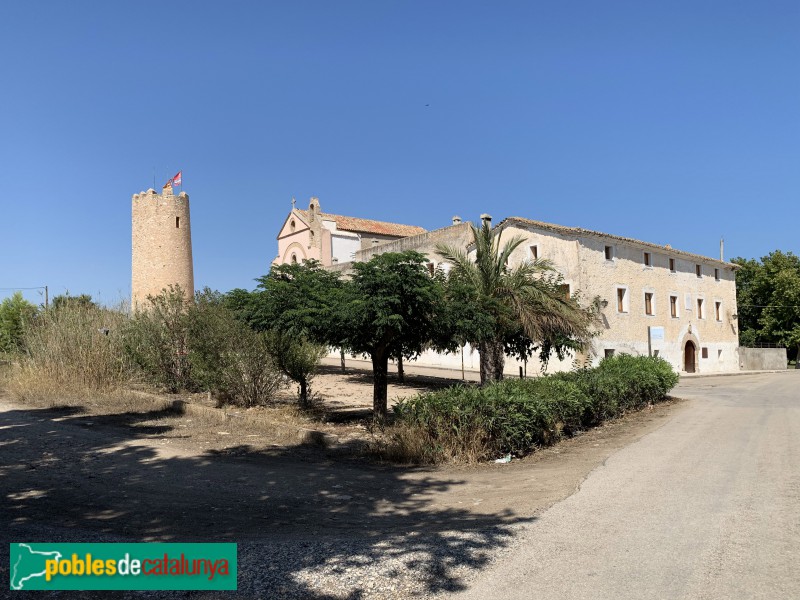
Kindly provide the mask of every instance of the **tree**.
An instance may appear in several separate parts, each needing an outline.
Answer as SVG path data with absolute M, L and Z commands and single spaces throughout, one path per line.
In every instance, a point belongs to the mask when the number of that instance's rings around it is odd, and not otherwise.
M 203 388 L 209 390 L 220 402 L 230 402 L 246 406 L 260 405 L 269 402 L 281 385 L 281 376 L 273 358 L 265 334 L 250 329 L 248 325 L 237 319 L 233 311 L 225 305 L 225 296 L 207 288 L 195 294 L 195 301 L 188 311 L 188 345 L 192 380 Z
M 299 384 L 299 403 L 302 408 L 310 408 L 310 382 L 328 346 L 343 346 L 342 329 L 337 322 L 338 306 L 343 286 L 338 274 L 324 270 L 317 261 L 307 261 L 301 264 L 287 264 L 274 267 L 269 274 L 258 279 L 257 289 L 253 293 L 242 290 L 234 290 L 227 295 L 227 303 L 241 318 L 255 329 L 262 332 L 277 365 L 285 374 Z
M 739 265 L 736 278 L 737 296 L 737 310 L 739 317 L 739 338 L 741 346 L 752 346 L 758 344 L 779 344 L 787 347 L 790 359 L 800 357 L 800 258 L 791 252 L 786 253 L 777 250 L 759 260 L 737 257 L 731 261 Z
M 521 236 L 512 237 L 501 246 L 500 237 L 485 222 L 481 228 L 472 225 L 475 259 L 471 259 L 463 249 L 444 245 L 437 246 L 437 253 L 453 265 L 448 282 L 448 293 L 453 307 L 459 314 L 451 317 L 460 333 L 456 334 L 477 347 L 480 355 L 480 374 L 482 383 L 502 379 L 506 350 L 525 359 L 537 348 L 546 360 L 552 351 L 561 354 L 566 349 L 583 348 L 590 340 L 596 319 L 596 307 L 581 307 L 578 293 L 567 297 L 561 287 L 561 278 L 550 262 L 545 260 L 526 261 L 509 268 L 510 255 L 525 241 Z
M 64 294 L 56 295 L 52 300 L 51 304 L 53 309 L 56 310 L 62 309 L 68 306 L 80 307 L 85 308 L 96 307 L 97 305 L 92 299 L 91 295 L 87 294 L 81 294 L 77 296 L 71 296 L 68 291 Z
M 319 365 L 321 359 L 327 352 L 326 347 L 308 341 L 302 336 L 298 337 L 291 334 L 274 330 L 268 330 L 263 333 L 269 351 L 278 368 L 288 377 L 299 384 L 299 404 L 302 409 L 311 409 L 311 396 L 310 383 Z
M 383 253 L 364 263 L 354 263 L 352 278 L 344 284 L 339 307 L 339 341 L 351 352 L 368 355 L 371 359 L 373 368 L 373 411 L 375 419 L 384 420 L 387 413 L 388 359 L 401 355 L 411 359 L 423 351 L 434 335 L 437 310 L 441 310 L 444 298 L 441 282 L 430 275 L 424 265 L 427 261 L 423 255 L 413 250 L 400 253 Z
M 23 298 L 22 292 L 16 292 L 9 298 L 5 298 L 0 305 L 0 353 L 9 353 L 18 352 L 23 349 L 23 336 L 26 328 L 37 315 L 37 307 Z

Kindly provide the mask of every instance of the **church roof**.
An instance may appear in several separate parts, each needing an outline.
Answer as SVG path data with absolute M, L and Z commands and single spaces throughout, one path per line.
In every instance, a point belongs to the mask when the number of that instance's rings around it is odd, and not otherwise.
M 320 213 L 319 216 L 324 220 L 334 221 L 338 230 L 398 237 L 407 237 L 427 232 L 424 228 L 416 226 L 393 223 L 332 214 L 328 213 Z M 299 214 L 305 222 L 309 222 L 309 211 L 296 209 L 295 212 Z

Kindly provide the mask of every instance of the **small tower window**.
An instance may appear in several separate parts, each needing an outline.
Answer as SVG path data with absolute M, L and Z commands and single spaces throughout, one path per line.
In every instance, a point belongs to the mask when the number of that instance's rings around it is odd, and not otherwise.
M 296 224 L 294 220 L 293 219 L 290 223 L 290 228 L 291 232 L 294 232 L 296 229 Z
M 175 224 L 176 228 L 179 228 L 180 226 L 180 217 L 178 216 L 176 216 L 175 220 Z

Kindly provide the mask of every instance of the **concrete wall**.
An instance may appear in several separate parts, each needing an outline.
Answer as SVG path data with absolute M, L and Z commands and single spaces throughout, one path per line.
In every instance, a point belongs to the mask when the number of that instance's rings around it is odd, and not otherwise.
M 741 370 L 786 370 L 788 362 L 786 348 L 755 348 L 739 347 L 739 358 Z
M 178 285 L 188 294 L 194 295 L 193 267 L 189 202 L 189 196 L 184 192 L 177 196 L 173 195 L 172 188 L 168 186 L 159 195 L 152 189 L 132 196 L 132 308 L 143 307 L 148 295 L 157 295 L 172 285 Z

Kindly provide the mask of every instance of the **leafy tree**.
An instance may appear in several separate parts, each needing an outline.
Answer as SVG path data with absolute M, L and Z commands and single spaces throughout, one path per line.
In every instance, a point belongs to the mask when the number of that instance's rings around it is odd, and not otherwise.
M 387 411 L 388 360 L 401 354 L 408 359 L 421 353 L 433 339 L 436 329 L 437 310 L 441 310 L 444 297 L 441 282 L 430 276 L 424 265 L 427 261 L 423 254 L 413 251 L 398 253 L 386 253 L 375 256 L 368 262 L 354 263 L 352 278 L 344 284 L 339 305 L 338 330 L 336 335 L 342 345 L 352 352 L 370 356 L 373 367 L 373 415 L 380 420 L 385 419 Z
M 741 346 L 751 346 L 761 343 L 787 346 L 790 358 L 800 356 L 800 258 L 791 252 L 786 253 L 777 250 L 758 260 L 753 259 L 735 258 L 731 261 L 740 266 L 736 276 L 737 298 L 737 310 L 739 317 L 739 338 Z
M 68 306 L 85 308 L 96 307 L 97 305 L 92 299 L 91 295 L 87 294 L 81 294 L 77 296 L 71 296 L 68 291 L 64 294 L 56 295 L 52 300 L 51 304 L 53 309 L 56 310 L 62 309 Z
M 304 409 L 311 408 L 311 400 L 310 383 L 319 365 L 321 359 L 327 352 L 326 347 L 310 342 L 302 336 L 298 337 L 291 334 L 274 330 L 269 330 L 263 333 L 266 342 L 266 346 L 277 366 L 284 374 L 299 384 L 299 406 Z
M 250 324 L 261 330 L 271 329 L 298 336 L 303 336 L 313 342 L 338 346 L 337 339 L 336 310 L 343 285 L 338 274 L 324 270 L 317 261 L 306 261 L 301 264 L 287 264 L 273 267 L 269 274 L 259 278 L 256 290 L 247 301 L 239 289 L 229 294 L 232 305 L 238 304 Z
M 9 298 L 5 298 L 0 305 L 0 353 L 9 353 L 18 352 L 23 349 L 23 338 L 26 328 L 37 315 L 37 307 L 23 298 L 22 292 L 16 292 Z
M 596 320 L 596 307 L 581 307 L 578 293 L 567 298 L 561 287 L 561 278 L 548 260 L 525 261 L 513 267 L 508 266 L 511 254 L 525 241 L 522 236 L 514 236 L 501 246 L 499 237 L 486 222 L 481 228 L 472 225 L 475 256 L 473 261 L 462 248 L 440 245 L 436 252 L 452 264 L 448 285 L 451 309 L 459 313 L 452 317 L 459 337 L 463 338 L 479 349 L 481 383 L 502 379 L 506 352 L 526 359 L 537 349 L 545 362 L 553 351 L 561 357 L 565 351 L 585 347 L 592 335 L 592 328 Z

